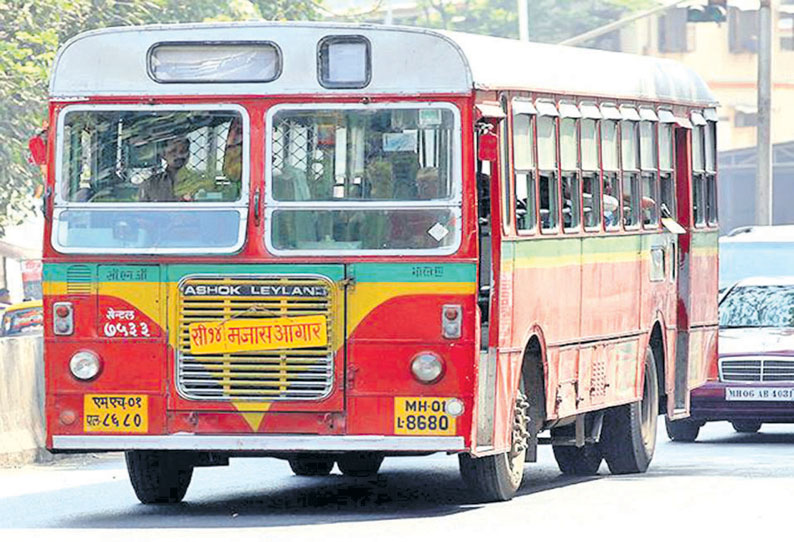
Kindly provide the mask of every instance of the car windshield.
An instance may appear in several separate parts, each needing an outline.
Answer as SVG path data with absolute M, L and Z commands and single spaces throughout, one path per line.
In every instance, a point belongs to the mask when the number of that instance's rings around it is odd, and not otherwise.
M 725 297 L 719 307 L 720 327 L 794 327 L 794 286 L 776 285 L 753 285 L 733 288 Z
M 242 116 L 234 111 L 131 110 L 78 109 L 66 112 L 63 123 L 60 192 L 61 200 L 73 203 L 124 203 L 229 202 L 238 200 L 241 193 L 243 154 Z

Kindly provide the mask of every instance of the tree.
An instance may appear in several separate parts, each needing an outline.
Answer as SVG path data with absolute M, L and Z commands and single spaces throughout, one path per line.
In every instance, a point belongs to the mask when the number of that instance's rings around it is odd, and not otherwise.
M 319 1 L 313 0 L 19 0 L 0 0 L 0 236 L 7 225 L 19 222 L 32 212 L 35 205 L 31 195 L 35 187 L 41 183 L 41 175 L 38 169 L 27 162 L 27 140 L 40 129 L 46 117 L 47 89 L 49 71 L 59 46 L 78 33 L 103 27 L 158 23 L 199 22 L 206 20 L 245 20 L 249 19 L 290 20 L 310 19 L 318 16 Z
M 531 40 L 554 43 L 614 21 L 635 10 L 651 7 L 658 2 L 652 0 L 524 0 L 528 2 L 530 15 L 529 26 Z M 413 25 L 476 33 L 509 38 L 518 38 L 517 0 L 418 0 L 422 15 L 402 22 Z

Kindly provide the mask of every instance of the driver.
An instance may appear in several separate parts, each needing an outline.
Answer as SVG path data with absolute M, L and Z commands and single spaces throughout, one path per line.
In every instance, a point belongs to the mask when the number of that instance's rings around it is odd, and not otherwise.
M 175 191 L 178 173 L 186 164 L 190 155 L 190 140 L 185 136 L 178 136 L 168 141 L 163 152 L 163 158 L 166 164 L 164 170 L 151 176 L 142 183 L 139 192 L 139 202 L 170 202 L 179 201 Z

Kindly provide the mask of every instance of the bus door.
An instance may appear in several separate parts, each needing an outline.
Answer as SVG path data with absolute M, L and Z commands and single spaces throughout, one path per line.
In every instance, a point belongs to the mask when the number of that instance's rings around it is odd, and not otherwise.
M 485 454 L 503 451 L 509 446 L 509 418 L 512 412 L 512 393 L 515 387 L 510 369 L 510 353 L 512 294 L 512 258 L 507 260 L 508 268 L 503 270 L 502 239 L 500 223 L 502 214 L 500 202 L 506 197 L 502 174 L 505 157 L 504 109 L 498 105 L 478 105 L 479 120 L 475 126 L 477 133 L 477 162 L 476 177 L 478 196 L 478 236 L 479 246 L 478 303 L 481 314 L 481 330 L 478 375 L 477 403 L 479 407 L 476 429 L 476 444 L 475 453 Z
M 668 398 L 668 414 L 671 419 L 689 416 L 689 388 L 688 384 L 690 355 L 690 318 L 693 299 L 691 287 L 691 274 L 692 270 L 691 249 L 693 223 L 692 218 L 691 163 L 691 126 L 687 120 L 677 118 L 678 122 L 674 129 L 675 167 L 677 210 L 677 218 L 680 225 L 675 249 L 673 253 L 674 262 L 672 268 L 674 272 L 677 290 L 676 309 L 676 329 L 675 356 L 673 372 L 674 378 L 674 392 Z

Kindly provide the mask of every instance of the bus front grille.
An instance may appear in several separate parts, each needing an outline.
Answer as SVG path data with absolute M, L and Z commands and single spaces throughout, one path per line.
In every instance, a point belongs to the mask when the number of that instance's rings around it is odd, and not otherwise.
M 258 277 L 191 277 L 180 282 L 178 342 L 176 374 L 178 390 L 183 397 L 195 400 L 268 401 L 301 400 L 320 400 L 330 395 L 334 382 L 334 301 L 334 284 L 328 279 L 320 276 Z M 303 316 L 324 314 L 327 324 L 328 346 L 211 354 L 192 354 L 189 333 L 189 324 L 201 322 L 218 322 L 233 318 L 260 319 Z

